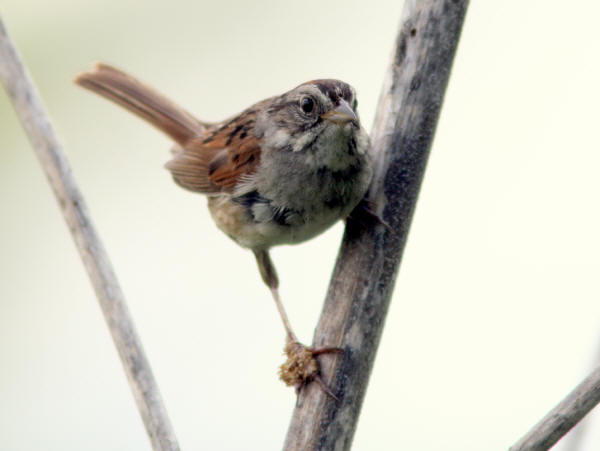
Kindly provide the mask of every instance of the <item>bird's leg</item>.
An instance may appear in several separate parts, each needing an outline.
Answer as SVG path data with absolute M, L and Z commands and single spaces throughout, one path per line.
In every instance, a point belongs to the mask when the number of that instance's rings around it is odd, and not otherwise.
M 343 349 L 332 347 L 310 348 L 300 343 L 292 329 L 289 319 L 286 313 L 278 291 L 279 282 L 275 268 L 270 258 L 268 251 L 263 250 L 254 252 L 262 279 L 271 291 L 287 335 L 286 345 L 284 351 L 288 359 L 280 368 L 280 377 L 287 385 L 295 386 L 298 390 L 311 381 L 316 381 L 326 394 L 337 400 L 337 398 L 321 378 L 319 372 L 319 365 L 314 356 L 326 353 L 340 353 Z
M 262 251 L 256 251 L 255 255 L 260 273 L 263 280 L 270 290 L 274 299 L 277 308 L 287 334 L 287 342 L 298 342 L 297 338 L 292 329 L 289 319 L 285 310 L 278 291 L 279 280 L 274 266 L 267 250 Z

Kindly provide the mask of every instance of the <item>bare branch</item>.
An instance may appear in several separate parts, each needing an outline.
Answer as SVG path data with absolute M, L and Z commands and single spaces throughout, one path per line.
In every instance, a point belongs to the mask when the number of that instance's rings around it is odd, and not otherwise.
M 544 451 L 550 448 L 600 402 L 600 367 L 598 367 L 571 392 L 523 437 L 514 445 L 510 449 L 510 451 Z
M 92 283 L 126 373 L 138 407 L 154 450 L 175 451 L 179 448 L 156 383 L 125 303 L 123 295 L 107 255 L 92 222 L 83 198 L 71 172 L 69 165 L 35 87 L 6 31 L 0 17 L 0 77 L 37 155 L 54 192 Z
M 301 391 L 285 443 L 285 450 L 346 450 L 350 447 L 390 300 L 396 276 L 415 206 L 467 6 L 468 0 L 406 0 L 400 28 L 393 54 L 393 60 L 384 83 L 372 135 L 372 140 L 377 161 L 374 182 L 368 197 L 376 212 L 384 221 L 367 228 L 363 222 L 349 219 L 320 320 L 314 335 L 314 347 L 338 346 L 344 349 L 342 357 L 324 356 L 320 358 L 323 377 L 341 402 L 335 402 L 313 383 Z
M 579 420 L 571 429 L 568 434 L 565 432 L 566 437 L 564 439 L 564 449 L 571 451 L 579 451 L 583 449 L 585 441 L 591 426 L 592 418 L 588 417 Z M 599 346 L 595 353 L 591 368 L 596 368 L 600 363 L 600 348 Z M 584 415 L 588 413 L 587 411 Z

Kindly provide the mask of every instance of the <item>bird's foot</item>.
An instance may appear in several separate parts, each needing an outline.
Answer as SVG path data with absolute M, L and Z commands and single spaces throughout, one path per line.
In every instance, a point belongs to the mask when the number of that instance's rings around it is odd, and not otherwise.
M 287 360 L 280 367 L 279 375 L 281 380 L 287 385 L 296 387 L 297 392 L 312 381 L 316 382 L 325 393 L 337 401 L 340 401 L 324 382 L 320 375 L 319 365 L 315 357 L 321 354 L 330 353 L 340 353 L 344 351 L 340 348 L 331 347 L 311 348 L 306 346 L 296 341 L 288 340 L 284 350 Z
M 383 225 L 389 232 L 393 233 L 395 232 L 391 225 L 384 220 L 382 216 L 375 212 L 375 205 L 373 202 L 363 199 L 353 210 L 348 217 L 356 221 L 364 227 L 369 228 L 375 225 Z

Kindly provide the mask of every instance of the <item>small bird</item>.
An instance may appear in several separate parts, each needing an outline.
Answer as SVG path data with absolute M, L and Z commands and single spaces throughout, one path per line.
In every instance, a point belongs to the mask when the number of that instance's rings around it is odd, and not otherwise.
M 336 348 L 310 348 L 300 344 L 291 326 L 278 292 L 278 277 L 268 251 L 275 245 L 299 243 L 320 234 L 339 220 L 347 218 L 366 193 L 372 177 L 369 136 L 359 123 L 355 90 L 351 86 L 339 80 L 323 79 L 306 82 L 283 94 L 262 100 L 233 117 L 220 123 L 208 123 L 199 120 L 164 96 L 131 76 L 107 64 L 97 63 L 93 70 L 79 74 L 75 79 L 76 83 L 119 104 L 144 119 L 174 140 L 173 157 L 166 165 L 176 183 L 185 189 L 207 195 L 209 212 L 217 226 L 235 242 L 254 253 L 261 277 L 272 293 L 287 335 L 285 351 L 289 360 L 281 366 L 280 376 L 284 382 L 298 388 L 315 379 L 330 396 L 335 397 L 320 378 L 316 354 L 340 351 Z

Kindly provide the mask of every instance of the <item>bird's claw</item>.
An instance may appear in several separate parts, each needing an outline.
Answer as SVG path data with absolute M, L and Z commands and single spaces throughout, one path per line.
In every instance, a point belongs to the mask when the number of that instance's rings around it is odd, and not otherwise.
M 340 353 L 344 351 L 340 348 L 332 347 L 310 348 L 296 341 L 288 341 L 284 349 L 287 360 L 280 367 L 279 375 L 281 380 L 288 386 L 294 386 L 299 391 L 310 382 L 315 381 L 326 394 L 335 400 L 339 402 L 339 398 L 333 393 L 320 376 L 319 365 L 315 357 L 322 354 L 329 353 Z

